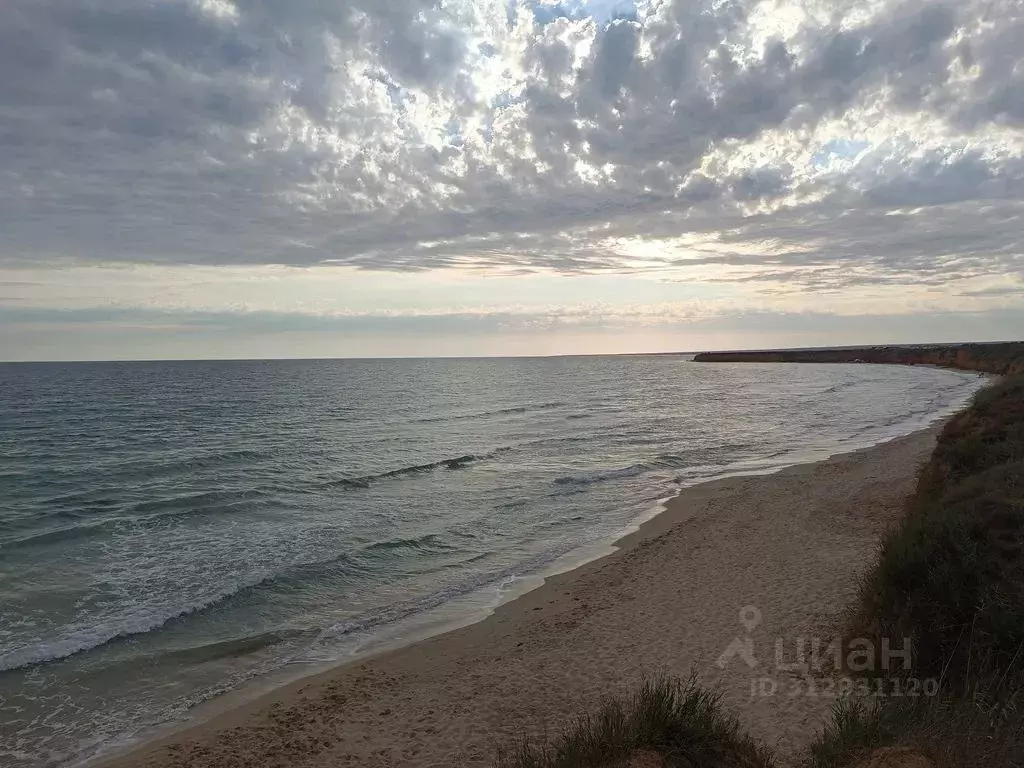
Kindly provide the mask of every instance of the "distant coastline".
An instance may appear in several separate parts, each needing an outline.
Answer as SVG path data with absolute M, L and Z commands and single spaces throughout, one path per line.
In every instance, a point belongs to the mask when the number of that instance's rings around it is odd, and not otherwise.
M 859 347 L 703 352 L 694 356 L 694 362 L 727 363 L 753 362 L 768 363 L 856 363 L 920 365 L 930 365 L 1006 376 L 1024 374 L 1024 342 L 994 342 L 990 343 L 939 344 L 931 345 L 890 345 Z

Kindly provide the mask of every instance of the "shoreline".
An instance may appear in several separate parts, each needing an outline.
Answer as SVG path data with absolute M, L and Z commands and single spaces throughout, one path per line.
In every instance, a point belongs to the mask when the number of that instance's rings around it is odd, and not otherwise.
M 936 413 L 926 422 L 908 432 L 857 447 L 836 446 L 832 449 L 813 449 L 791 456 L 792 460 L 777 464 L 766 463 L 768 459 L 752 459 L 724 468 L 721 474 L 678 487 L 674 493 L 658 500 L 644 513 L 615 533 L 567 552 L 538 569 L 515 577 L 509 588 L 495 587 L 493 598 L 463 615 L 430 617 L 432 613 L 451 608 L 447 604 L 426 613 L 427 620 L 381 638 L 372 638 L 346 658 L 289 664 L 255 677 L 228 691 L 194 705 L 183 718 L 146 727 L 121 743 L 102 750 L 97 754 L 73 761 L 68 768 L 120 768 L 120 760 L 158 745 L 169 743 L 233 712 L 273 699 L 276 695 L 329 675 L 344 667 L 369 661 L 488 620 L 499 610 L 546 586 L 554 578 L 567 575 L 614 555 L 629 545 L 635 536 L 643 535 L 650 525 L 670 511 L 670 506 L 680 495 L 707 485 L 746 478 L 767 477 L 799 467 L 812 465 L 875 448 L 929 430 L 936 430 L 964 406 L 960 405 Z M 471 600 L 476 593 L 467 593 L 460 598 Z
M 330 674 L 344 667 L 369 661 L 488 620 L 504 607 L 545 586 L 551 579 L 568 574 L 616 554 L 667 512 L 677 498 L 691 490 L 723 481 L 767 476 L 875 448 L 925 431 L 937 429 L 963 407 L 961 403 L 926 416 L 908 432 L 886 437 L 877 442 L 851 447 L 838 444 L 829 448 L 812 448 L 792 455 L 777 465 L 766 459 L 750 459 L 723 468 L 720 474 L 678 487 L 673 494 L 660 499 L 645 512 L 615 533 L 567 552 L 538 569 L 515 576 L 508 586 L 490 586 L 487 599 L 480 599 L 482 592 L 462 594 L 456 601 L 480 602 L 462 614 L 444 615 L 455 603 L 428 610 L 420 623 L 397 627 L 393 633 L 370 639 L 346 657 L 320 661 L 290 662 L 265 674 L 253 677 L 237 687 L 192 706 L 184 717 L 145 727 L 131 736 L 92 755 L 72 761 L 68 768 L 104 768 L 118 765 L 120 759 L 146 750 L 152 746 L 171 742 L 230 713 L 273 698 L 278 694 Z M 991 374 L 982 374 L 982 378 L 999 378 Z
M 870 534 L 853 559 L 864 568 L 887 524 L 899 518 L 903 498 L 912 488 L 917 465 L 927 459 L 944 418 L 920 430 L 861 449 L 835 454 L 812 462 L 791 465 L 761 474 L 734 474 L 681 489 L 633 531 L 604 544 L 593 557 L 550 573 L 548 570 L 523 580 L 539 579 L 539 584 L 505 600 L 484 617 L 472 618 L 460 626 L 346 661 L 327 665 L 240 701 L 238 691 L 202 705 L 191 719 L 172 731 L 101 755 L 86 764 L 103 768 L 145 766 L 275 765 L 278 747 L 294 751 L 283 763 L 288 765 L 450 765 L 454 756 L 465 765 L 489 765 L 495 743 L 482 754 L 478 745 L 466 752 L 466 743 L 477 739 L 427 738 L 441 730 L 437 723 L 460 723 L 469 713 L 452 711 L 465 697 L 451 697 L 451 682 L 420 679 L 436 660 L 491 646 L 502 652 L 483 665 L 476 655 L 453 668 L 454 673 L 468 673 L 468 679 L 484 680 L 514 661 L 518 667 L 542 651 L 561 650 L 561 656 L 578 656 L 587 643 L 558 643 L 565 631 L 575 630 L 602 611 L 628 614 L 628 603 L 637 599 L 635 594 L 609 600 L 608 588 L 621 588 L 623 574 L 615 572 L 640 569 L 665 575 L 681 562 L 649 551 L 669 547 L 697 555 L 703 547 L 729 549 L 724 529 L 743 520 L 720 507 L 726 497 L 749 507 L 784 486 L 798 486 L 795 502 L 808 490 L 802 486 L 809 478 L 818 480 L 817 491 L 827 493 L 831 484 L 826 479 L 838 466 L 840 475 L 871 465 L 876 473 L 889 469 L 888 486 L 894 487 L 884 505 L 886 514 L 867 513 L 854 527 Z M 593 705 L 593 696 L 620 690 L 644 669 L 644 674 L 685 674 L 703 663 L 708 674 L 708 656 L 717 656 L 742 629 L 737 620 L 737 608 L 756 603 L 735 597 L 738 602 L 732 607 L 718 606 L 718 624 L 726 623 L 712 631 L 707 626 L 697 633 L 697 653 L 690 647 L 677 660 L 661 652 L 659 664 L 624 662 L 616 656 L 591 665 L 589 679 L 576 686 L 562 686 L 553 706 L 538 707 L 523 701 L 519 707 L 503 698 L 490 704 L 509 715 L 489 724 L 487 730 L 506 734 L 505 742 L 517 732 L 558 728 L 569 717 Z M 344 723 L 322 724 L 316 735 L 297 745 L 294 740 L 278 746 L 281 719 L 306 732 L 313 723 L 346 715 L 344 705 L 355 695 L 362 701 L 381 701 L 376 713 L 363 712 L 362 728 L 376 733 L 382 750 L 363 751 L 367 737 L 337 740 L 350 731 Z M 425 751 L 414 745 L 396 762 L 386 722 L 395 708 L 382 705 L 406 689 L 412 700 L 425 699 L 436 707 L 420 706 L 421 720 L 428 723 L 421 732 L 414 728 L 407 741 L 429 743 Z M 833 580 L 833 592 L 825 603 L 831 605 L 831 618 L 807 625 L 786 605 L 781 625 L 778 617 L 767 616 L 765 627 L 774 626 L 788 637 L 794 630 L 822 631 L 851 600 Z M 767 704 L 771 701 L 748 701 L 743 707 L 742 694 L 748 690 L 729 690 L 724 698 L 733 709 L 739 703 L 741 720 L 749 713 L 755 733 L 758 720 L 779 725 Z M 797 722 L 823 722 L 830 704 L 823 699 L 795 702 L 803 710 Z M 790 526 L 794 520 L 761 520 L 767 527 L 750 542 L 754 545 L 759 537 L 771 545 L 785 544 L 762 535 Z M 602 640 L 621 640 L 635 633 L 628 625 L 598 639 L 598 646 L 589 649 L 603 656 Z M 631 582 L 634 587 L 649 586 L 654 593 L 665 586 L 651 581 Z M 447 762 L 430 761 L 446 750 L 463 750 L 458 756 L 446 755 Z M 851 555 L 840 550 L 828 552 L 827 563 Z M 664 644 L 667 638 L 642 637 L 641 645 Z M 673 595 L 663 595 L 661 610 L 672 608 Z M 724 575 L 705 571 L 698 575 L 712 582 Z M 554 636 L 544 627 L 546 619 L 556 619 Z M 719 670 L 712 671 L 719 684 L 731 678 Z M 830 613 L 818 603 L 811 614 Z M 692 633 L 682 632 L 679 640 L 692 640 Z M 872 484 L 854 490 L 872 492 Z M 758 735 L 769 738 L 771 729 Z M 773 654 L 767 645 L 764 656 Z

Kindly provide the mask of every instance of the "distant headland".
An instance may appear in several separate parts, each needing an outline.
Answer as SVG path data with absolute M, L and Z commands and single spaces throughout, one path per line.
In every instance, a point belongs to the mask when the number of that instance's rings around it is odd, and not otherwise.
M 1024 374 L 1024 342 L 1005 342 L 911 345 L 896 345 L 826 348 L 704 352 L 694 355 L 695 362 L 728 362 L 857 363 L 918 365 L 930 365 L 1002 375 Z

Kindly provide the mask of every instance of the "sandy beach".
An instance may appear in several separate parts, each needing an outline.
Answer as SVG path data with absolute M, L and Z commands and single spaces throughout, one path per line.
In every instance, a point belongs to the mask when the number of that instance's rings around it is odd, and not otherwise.
M 339 766 L 424 768 L 490 765 L 497 747 L 528 734 L 553 734 L 571 717 L 596 706 L 605 695 L 629 692 L 644 676 L 697 674 L 705 683 L 718 686 L 728 709 L 785 760 L 797 755 L 826 720 L 832 700 L 824 685 L 814 691 L 793 684 L 794 674 L 775 669 L 775 646 L 780 640 L 789 657 L 799 637 L 834 638 L 883 533 L 900 515 L 919 468 L 934 446 L 937 426 L 872 448 L 764 476 L 728 478 L 687 489 L 668 503 L 666 511 L 617 544 L 617 552 L 549 580 L 541 587 L 505 605 L 484 621 L 287 686 L 189 729 L 103 763 L 104 768 L 193 766 L 197 768 Z M 768 677 L 779 687 L 776 696 L 760 695 L 757 681 Z M 721 657 L 737 639 L 750 653 Z

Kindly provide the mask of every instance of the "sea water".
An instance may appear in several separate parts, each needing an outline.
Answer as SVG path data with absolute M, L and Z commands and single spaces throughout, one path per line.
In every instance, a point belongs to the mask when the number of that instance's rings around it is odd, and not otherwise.
M 915 430 L 963 405 L 981 383 L 976 375 L 928 368 L 862 365 L 700 364 L 680 355 L 551 358 L 0 364 L 0 764 L 14 768 L 73 764 L 186 715 L 196 704 L 269 675 L 345 659 L 380 642 L 480 616 L 525 577 L 624 530 L 678 488 L 733 472 L 765 471 L 870 445 Z

